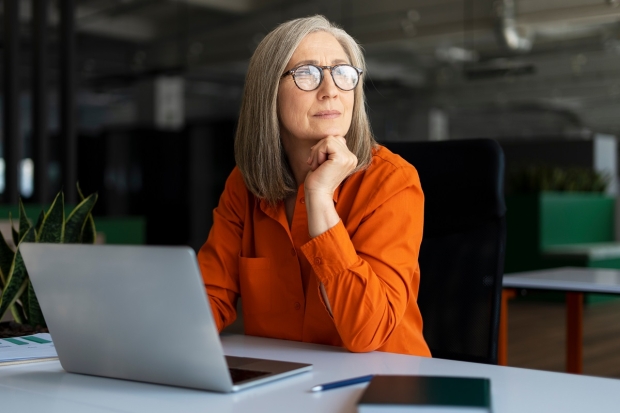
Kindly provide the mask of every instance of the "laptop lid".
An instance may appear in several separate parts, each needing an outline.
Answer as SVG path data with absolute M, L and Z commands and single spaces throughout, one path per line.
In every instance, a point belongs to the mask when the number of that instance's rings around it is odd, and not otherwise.
M 67 244 L 31 244 L 21 244 L 20 250 L 58 353 L 62 368 L 70 372 L 225 392 L 236 391 L 243 387 L 233 384 L 223 352 L 194 251 L 188 247 L 127 246 Z M 287 370 L 310 369 L 309 365 L 296 365 Z M 259 379 L 261 383 L 278 375 Z

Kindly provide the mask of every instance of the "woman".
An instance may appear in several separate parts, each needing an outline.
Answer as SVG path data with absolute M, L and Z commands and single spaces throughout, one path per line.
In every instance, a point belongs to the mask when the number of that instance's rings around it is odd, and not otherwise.
M 416 302 L 420 275 L 417 259 L 422 236 L 423 196 L 416 171 L 412 166 L 373 141 L 366 113 L 362 83 L 364 61 L 360 48 L 350 36 L 320 16 L 291 20 L 279 26 L 260 43 L 250 61 L 235 143 L 236 167 L 229 177 L 214 216 L 214 223 L 207 241 L 200 251 L 198 257 L 214 317 L 220 330 L 235 320 L 237 297 L 242 296 L 246 334 L 342 346 L 353 352 L 382 351 L 431 356 L 422 334 L 422 319 Z

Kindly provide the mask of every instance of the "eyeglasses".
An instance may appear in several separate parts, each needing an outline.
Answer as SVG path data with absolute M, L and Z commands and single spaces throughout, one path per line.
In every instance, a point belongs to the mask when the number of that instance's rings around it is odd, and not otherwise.
M 362 69 L 346 64 L 330 66 L 321 66 L 306 64 L 295 68 L 284 73 L 281 78 L 292 75 L 295 83 L 298 88 L 304 91 L 312 91 L 317 89 L 323 81 L 323 70 L 329 69 L 335 85 L 340 89 L 344 91 L 349 91 L 354 89 L 358 83 L 360 77 L 363 72 Z

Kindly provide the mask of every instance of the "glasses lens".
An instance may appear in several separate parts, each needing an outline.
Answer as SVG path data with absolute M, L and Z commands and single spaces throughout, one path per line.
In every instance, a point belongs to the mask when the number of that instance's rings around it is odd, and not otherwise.
M 349 65 L 339 65 L 332 70 L 332 73 L 335 84 L 340 88 L 347 91 L 355 88 L 359 80 L 359 73 L 356 68 Z
M 309 65 L 299 66 L 296 70 L 295 68 L 294 79 L 296 84 L 300 89 L 304 90 L 309 91 L 313 90 L 317 88 L 321 81 L 321 71 L 316 67 Z

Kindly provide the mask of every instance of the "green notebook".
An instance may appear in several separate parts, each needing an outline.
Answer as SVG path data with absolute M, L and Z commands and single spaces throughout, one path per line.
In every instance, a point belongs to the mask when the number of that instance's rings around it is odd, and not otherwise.
M 456 412 L 460 413 L 481 412 L 491 412 L 491 401 L 490 380 L 485 378 L 450 377 L 434 376 L 416 376 L 376 375 L 371 381 L 358 402 L 358 413 L 390 412 L 413 412 L 422 411 L 430 413 Z

